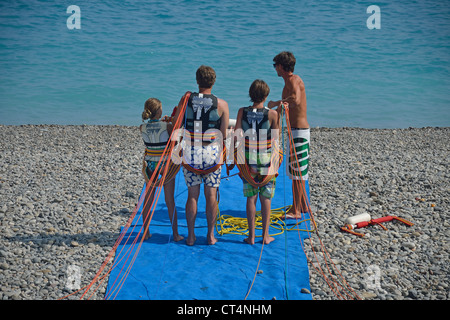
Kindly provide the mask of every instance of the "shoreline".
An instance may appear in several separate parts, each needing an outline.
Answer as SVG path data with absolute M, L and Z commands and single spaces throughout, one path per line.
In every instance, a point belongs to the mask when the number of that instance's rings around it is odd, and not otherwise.
M 369 129 L 352 127 L 332 128 L 312 127 L 310 171 L 311 205 L 323 241 L 331 257 L 353 289 L 364 299 L 385 300 L 445 300 L 450 298 L 448 276 L 450 191 L 449 148 L 450 127 L 435 127 L 384 129 Z M 143 145 L 137 126 L 105 125 L 0 125 L 0 271 L 0 300 L 27 300 L 58 299 L 72 292 L 66 288 L 68 267 L 79 264 L 82 271 L 82 287 L 91 281 L 106 257 L 135 206 L 143 183 L 141 168 Z M 346 217 L 365 212 L 376 218 L 389 214 L 398 216 L 414 223 L 412 227 L 393 222 L 385 224 L 387 231 L 375 226 L 362 229 L 366 236 L 361 238 L 339 231 Z M 317 300 L 335 300 L 335 296 L 318 273 L 309 265 L 312 297 Z M 376 266 L 380 272 L 380 282 L 374 287 L 366 281 L 368 266 Z M 92 299 L 102 299 L 106 286 L 105 282 Z M 307 250 L 311 246 L 305 242 Z

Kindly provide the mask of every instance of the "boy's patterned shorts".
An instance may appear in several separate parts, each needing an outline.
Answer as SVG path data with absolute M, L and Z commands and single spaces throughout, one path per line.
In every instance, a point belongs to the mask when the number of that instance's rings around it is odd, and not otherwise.
M 197 174 L 186 169 L 186 168 L 182 167 L 182 168 L 184 175 L 185 180 L 187 187 L 190 187 L 201 184 L 202 182 L 207 186 L 216 188 L 220 186 L 221 176 L 221 171 L 222 167 L 219 167 L 216 171 L 206 174 Z
M 245 197 L 251 197 L 256 195 L 259 193 L 266 198 L 270 199 L 274 197 L 276 185 L 276 177 L 273 177 L 265 186 L 258 188 L 256 188 L 249 183 L 244 179 L 242 179 L 243 183 L 243 192 Z
M 189 149 L 185 150 L 184 161 L 192 165 L 194 168 L 203 170 L 211 167 L 215 165 L 219 161 L 222 154 L 220 148 L 216 145 L 213 144 L 208 146 L 193 146 Z M 197 174 L 188 170 L 183 166 L 183 171 L 187 187 L 190 187 L 201 184 L 202 182 L 207 186 L 216 188 L 220 186 L 222 165 L 218 169 L 213 172 L 206 174 Z

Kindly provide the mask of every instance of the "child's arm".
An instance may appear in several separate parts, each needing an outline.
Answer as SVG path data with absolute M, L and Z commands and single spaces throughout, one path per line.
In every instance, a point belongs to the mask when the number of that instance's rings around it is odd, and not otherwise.
M 239 109 L 236 120 L 236 123 L 234 131 L 235 131 L 235 135 L 234 134 L 235 141 L 236 141 L 238 137 L 236 136 L 237 134 L 241 134 L 242 128 L 242 120 L 243 108 L 242 108 L 240 109 Z
M 169 123 L 171 122 L 167 123 L 167 131 L 170 137 L 171 133 L 172 135 L 173 127 L 173 123 Z
M 269 119 L 271 127 L 271 129 L 279 129 L 279 113 L 277 111 L 273 110 L 269 110 Z

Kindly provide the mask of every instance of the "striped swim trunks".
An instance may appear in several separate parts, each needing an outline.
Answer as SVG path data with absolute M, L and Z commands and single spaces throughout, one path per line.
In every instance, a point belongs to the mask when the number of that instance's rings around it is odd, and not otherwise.
M 272 199 L 274 197 L 276 185 L 276 175 L 266 184 L 258 188 L 254 186 L 248 182 L 242 177 L 241 178 L 243 182 L 243 189 L 244 197 L 251 197 L 257 195 L 258 193 L 266 198 Z M 264 168 L 258 165 L 249 165 L 249 169 L 251 177 L 257 181 L 255 182 L 260 182 L 263 180 L 258 180 L 262 177 L 260 175 L 265 171 Z
M 244 179 L 242 179 L 243 183 L 243 189 L 244 197 L 251 197 L 257 195 L 258 193 L 266 198 L 271 199 L 274 197 L 276 185 L 276 178 L 274 177 L 265 185 L 261 187 L 257 188 L 253 186 Z
M 286 162 L 288 168 L 287 172 L 290 179 L 297 180 L 308 180 L 309 155 L 310 145 L 310 128 L 302 129 L 292 128 L 293 143 L 294 147 L 295 153 L 291 153 L 291 149 L 288 145 L 289 151 L 289 158 Z

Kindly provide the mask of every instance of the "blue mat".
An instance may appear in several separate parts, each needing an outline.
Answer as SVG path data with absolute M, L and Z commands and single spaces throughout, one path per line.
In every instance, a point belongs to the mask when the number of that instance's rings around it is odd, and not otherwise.
M 310 290 L 308 265 L 300 240 L 308 237 L 308 232 L 288 231 L 276 236 L 274 241 L 268 245 L 264 245 L 261 256 L 262 243 L 260 236 L 254 245 L 244 244 L 243 239 L 247 236 L 227 234 L 221 236 L 216 233 L 217 243 L 211 246 L 206 243 L 206 229 L 205 203 L 202 185 L 199 200 L 196 224 L 196 234 L 197 240 L 194 246 L 187 246 L 184 240 L 177 242 L 172 241 L 172 230 L 162 192 L 150 225 L 151 238 L 143 242 L 138 254 L 124 283 L 119 284 L 139 245 L 140 240 L 138 232 L 142 224 L 141 207 L 116 252 L 114 267 L 109 276 L 106 299 L 133 300 L 240 300 L 246 299 L 251 300 L 312 300 L 311 293 L 302 293 L 303 288 Z M 238 217 L 246 217 L 245 209 L 246 199 L 243 195 L 241 178 L 232 175 L 238 172 L 236 168 L 230 172 L 231 177 L 226 178 L 226 170 L 223 166 L 219 206 L 220 214 Z M 187 238 L 185 214 L 187 190 L 181 169 L 176 178 L 175 197 L 178 215 L 179 234 Z M 284 175 L 285 165 L 281 165 L 277 180 L 275 197 L 272 201 L 272 209 L 283 207 L 292 203 L 291 180 Z M 310 225 L 308 220 L 299 225 L 300 229 L 310 230 Z M 269 229 L 272 235 L 280 230 Z M 133 249 L 131 245 L 136 238 L 137 242 Z M 306 188 L 309 198 L 309 186 L 306 182 Z M 260 235 L 262 230 L 257 230 L 256 235 Z M 262 259 L 257 270 L 260 255 Z M 292 225 L 296 220 L 288 220 Z M 261 210 L 258 201 L 257 210 Z M 131 250 L 132 254 L 126 259 Z M 132 230 L 133 224 L 137 227 Z

